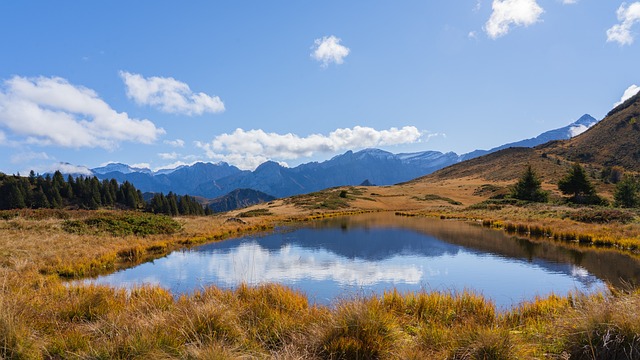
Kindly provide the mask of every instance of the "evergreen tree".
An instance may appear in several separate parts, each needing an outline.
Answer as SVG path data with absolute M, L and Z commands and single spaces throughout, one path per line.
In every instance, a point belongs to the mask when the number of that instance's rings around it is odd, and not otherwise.
M 34 192 L 33 193 L 32 202 L 31 200 L 32 206 L 32 208 L 36 209 L 43 208 L 49 208 L 50 204 L 42 188 L 43 187 L 38 187 L 36 191 Z
M 571 196 L 569 200 L 575 203 L 590 204 L 600 203 L 602 201 L 596 194 L 595 188 L 591 183 L 583 167 L 576 162 L 571 168 L 564 178 L 559 181 L 558 186 L 559 190 L 565 195 Z
M 621 181 L 616 184 L 614 195 L 615 205 L 619 207 L 623 207 L 630 208 L 636 207 L 640 204 L 640 200 L 638 194 L 639 189 L 639 185 L 637 181 L 632 177 L 627 175 Z
M 32 169 L 29 174 L 29 181 L 31 185 L 34 185 L 35 183 L 36 177 L 37 177 L 34 171 Z
M 15 178 L 8 177 L 0 188 L 0 209 L 18 209 L 25 208 L 26 204 L 25 202 L 24 195 L 21 190 L 21 186 Z
M 548 194 L 541 189 L 541 182 L 529 164 L 525 171 L 513 188 L 511 194 L 513 198 L 529 201 L 540 202 L 546 202 L 548 198 Z

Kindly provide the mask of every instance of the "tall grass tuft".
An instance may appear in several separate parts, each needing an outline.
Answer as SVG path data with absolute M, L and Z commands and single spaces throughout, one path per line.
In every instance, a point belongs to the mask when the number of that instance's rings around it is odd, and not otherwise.
M 513 344 L 509 332 L 503 330 L 479 329 L 479 331 L 474 331 L 467 334 L 458 340 L 458 344 L 452 351 L 449 357 L 452 360 L 509 360 L 518 358 Z
M 565 339 L 572 359 L 614 360 L 621 359 L 640 359 L 640 299 L 637 295 L 633 297 L 625 296 L 610 296 L 601 301 L 587 301 L 577 308 L 574 316 L 568 318 L 571 322 L 566 324 L 569 336 Z
M 400 328 L 392 315 L 387 309 L 382 301 L 376 298 L 362 300 L 354 300 L 339 304 L 336 312 L 328 323 L 323 325 L 318 346 L 318 350 L 324 359 L 377 359 L 390 357 L 397 349 L 401 335 Z

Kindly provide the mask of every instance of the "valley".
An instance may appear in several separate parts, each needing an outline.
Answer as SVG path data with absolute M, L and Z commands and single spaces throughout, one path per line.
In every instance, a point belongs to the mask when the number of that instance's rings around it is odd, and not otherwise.
M 3 358 L 133 358 L 137 357 L 194 358 L 229 358 L 247 356 L 258 358 L 349 358 L 354 352 L 368 358 L 454 358 L 462 352 L 477 357 L 490 351 L 497 358 L 556 358 L 564 356 L 585 357 L 585 351 L 616 355 L 622 351 L 639 352 L 636 334 L 640 333 L 640 294 L 632 281 L 640 270 L 629 267 L 625 276 L 611 264 L 640 262 L 640 225 L 638 208 L 614 208 L 616 185 L 601 175 L 608 166 L 624 167 L 626 175 L 635 174 L 631 158 L 614 155 L 627 148 L 618 142 L 600 144 L 603 154 L 611 154 L 611 162 L 592 155 L 583 165 L 600 198 L 609 205 L 572 204 L 556 186 L 589 147 L 591 138 L 626 139 L 610 133 L 614 130 L 634 134 L 632 120 L 640 111 L 640 96 L 635 96 L 619 110 L 584 133 L 569 140 L 548 143 L 531 148 L 509 148 L 443 168 L 425 176 L 394 185 L 372 186 L 343 186 L 277 199 L 266 199 L 260 204 L 211 216 L 169 216 L 119 210 L 22 209 L 0 211 L 0 269 L 3 281 L 0 290 L 0 352 Z M 544 246 L 555 244 L 566 249 L 567 257 L 586 264 L 599 275 L 611 279 L 606 292 L 595 294 L 577 293 L 534 297 L 503 309 L 472 289 L 404 292 L 390 288 L 377 295 L 347 298 L 325 305 L 312 304 L 303 293 L 280 285 L 238 286 L 228 290 L 208 286 L 180 296 L 153 284 L 127 290 L 103 285 L 69 284 L 71 280 L 109 274 L 201 245 L 252 234 L 263 234 L 282 227 L 365 213 L 379 213 L 397 217 L 465 223 L 498 231 L 510 237 L 526 237 Z M 511 190 L 528 165 L 536 171 L 550 200 L 545 204 L 511 199 Z M 499 247 L 498 243 L 484 243 L 482 247 Z M 616 338 L 612 343 L 607 336 L 613 332 Z

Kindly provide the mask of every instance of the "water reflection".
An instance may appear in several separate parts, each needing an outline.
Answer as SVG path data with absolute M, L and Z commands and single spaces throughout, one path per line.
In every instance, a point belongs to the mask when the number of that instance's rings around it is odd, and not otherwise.
M 473 289 L 491 298 L 500 306 L 507 306 L 538 295 L 546 295 L 552 292 L 562 294 L 572 290 L 591 291 L 604 289 L 603 279 L 607 279 L 602 264 L 591 269 L 593 254 L 548 243 L 511 238 L 498 231 L 492 231 L 460 222 L 398 217 L 391 214 L 375 214 L 318 222 L 306 227 L 281 231 L 258 237 L 248 237 L 205 245 L 188 251 L 176 252 L 154 262 L 99 278 L 93 281 L 121 286 L 133 286 L 145 283 L 160 285 L 171 289 L 175 293 L 183 293 L 212 284 L 224 287 L 234 287 L 241 283 L 258 284 L 268 282 L 282 283 L 304 291 L 314 302 L 329 303 L 336 298 L 358 293 L 367 295 L 393 288 L 400 290 L 454 290 Z M 632 273 L 640 268 L 636 262 Z

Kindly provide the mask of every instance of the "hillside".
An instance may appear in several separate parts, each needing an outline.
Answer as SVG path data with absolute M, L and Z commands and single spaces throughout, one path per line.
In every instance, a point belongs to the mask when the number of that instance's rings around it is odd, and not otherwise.
M 466 178 L 471 179 L 482 179 L 488 181 L 514 181 L 521 175 L 525 165 L 530 164 L 547 185 L 556 183 L 566 173 L 566 169 L 574 162 L 579 162 L 585 165 L 593 176 L 604 167 L 620 166 L 629 171 L 640 171 L 640 123 L 640 93 L 614 109 L 602 120 L 583 133 L 571 139 L 553 141 L 531 148 L 510 148 L 450 166 L 427 176 L 415 180 L 412 182 L 433 181 L 441 181 Z
M 515 146 L 532 147 L 551 140 L 568 139 L 594 125 L 597 121 L 589 115 L 583 115 L 579 119 L 564 127 L 544 132 L 536 137 L 506 144 L 487 150 L 478 150 L 462 155 L 451 152 L 428 151 L 396 154 L 377 149 L 365 149 L 357 152 L 349 151 L 322 162 L 310 162 L 290 168 L 269 160 L 253 171 L 243 171 L 225 163 L 201 163 L 153 172 L 148 169 L 142 169 L 115 163 L 90 170 L 99 178 L 114 178 L 120 182 L 129 181 L 144 192 L 170 192 L 208 198 L 214 198 L 223 196 L 237 189 L 251 189 L 279 197 L 309 193 L 337 186 L 355 186 L 367 180 L 371 183 L 379 185 L 389 185 L 404 182 L 433 172 L 450 165 Z
M 639 93 L 611 111 L 604 120 L 594 126 L 588 131 L 577 137 L 565 142 L 552 143 L 540 149 L 572 161 L 577 161 L 598 166 L 620 166 L 625 169 L 638 172 L 640 167 L 640 94 Z
M 236 189 L 228 194 L 211 200 L 205 203 L 206 206 L 210 208 L 214 212 L 224 212 L 241 208 L 274 200 L 275 197 L 256 190 L 248 189 Z

